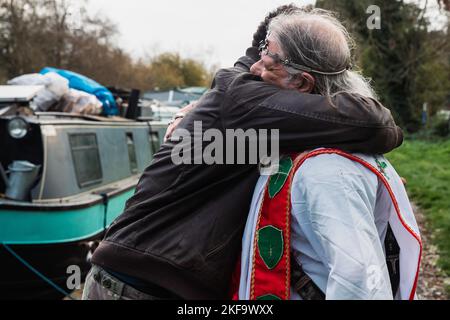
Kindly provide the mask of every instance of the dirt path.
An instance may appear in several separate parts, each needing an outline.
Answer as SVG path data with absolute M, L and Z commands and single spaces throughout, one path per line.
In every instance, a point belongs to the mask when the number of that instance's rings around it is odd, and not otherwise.
M 431 243 L 432 236 L 430 231 L 426 224 L 424 216 L 420 209 L 416 206 L 414 206 L 414 210 L 421 232 L 423 244 L 423 253 L 420 273 L 417 293 L 420 300 L 447 300 L 449 299 L 444 286 L 450 284 L 450 278 L 445 276 L 442 271 L 437 265 L 439 257 L 438 248 Z

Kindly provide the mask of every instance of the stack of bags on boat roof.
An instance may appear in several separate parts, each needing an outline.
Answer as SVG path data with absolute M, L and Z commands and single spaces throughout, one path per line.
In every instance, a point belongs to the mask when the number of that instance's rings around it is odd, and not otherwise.
M 63 112 L 75 114 L 92 115 L 118 115 L 118 110 L 117 105 L 112 94 L 107 88 L 84 76 L 70 71 L 53 68 L 44 68 L 40 73 L 28 74 L 20 76 L 8 81 L 8 85 L 43 85 L 44 89 L 40 91 L 30 104 L 31 109 L 40 112 Z

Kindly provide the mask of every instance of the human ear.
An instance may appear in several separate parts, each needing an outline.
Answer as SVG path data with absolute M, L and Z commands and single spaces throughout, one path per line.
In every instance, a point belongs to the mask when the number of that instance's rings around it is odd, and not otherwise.
M 315 87 L 315 78 L 310 74 L 306 72 L 302 72 L 295 76 L 294 83 L 296 88 L 299 92 L 306 93 L 312 93 Z

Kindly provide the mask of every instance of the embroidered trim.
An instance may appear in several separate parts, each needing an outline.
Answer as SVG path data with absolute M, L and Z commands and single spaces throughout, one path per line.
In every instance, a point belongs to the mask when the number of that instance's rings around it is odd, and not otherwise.
M 258 239 L 258 233 L 256 233 L 253 246 L 252 268 L 251 283 L 251 285 L 250 300 L 254 300 L 255 294 L 255 283 L 254 279 L 255 279 L 256 268 L 254 267 L 256 263 L 256 256 L 255 251 L 257 247 Z M 261 214 L 263 209 L 265 197 L 266 197 L 267 188 L 264 188 L 264 191 L 262 195 L 262 199 L 258 216 L 258 220 L 256 226 L 256 231 L 257 229 L 258 231 L 261 220 L 262 215 Z
M 284 229 L 284 248 L 283 253 L 286 265 L 281 267 L 286 269 L 284 285 L 284 299 L 289 301 L 290 297 L 291 278 L 290 261 L 290 252 L 291 248 L 290 243 L 291 229 L 290 231 L 291 219 L 291 191 L 293 178 L 295 173 L 292 169 L 294 168 L 294 163 L 296 164 L 308 153 L 303 153 L 294 160 L 290 159 L 289 167 L 290 171 L 286 172 L 287 177 L 284 182 L 283 185 L 276 195 L 272 198 L 268 195 L 270 184 L 270 180 L 264 189 L 263 199 L 261 205 L 258 215 L 253 253 L 251 283 L 251 292 L 250 299 L 255 301 L 256 274 L 257 256 L 256 249 L 259 242 L 259 231 L 261 227 L 264 209 L 268 210 L 266 201 L 269 201 L 269 205 L 274 205 L 275 201 L 280 201 L 285 202 L 285 206 L 284 215 L 285 219 L 282 224 Z M 282 271 L 282 269 L 275 270 L 278 266 L 272 269 L 269 268 L 269 271 L 278 272 Z M 267 264 L 261 256 L 259 255 L 263 262 L 267 268 Z M 269 219 L 266 216 L 264 220 Z M 283 194 L 279 194 L 282 190 Z M 261 270 L 258 273 L 265 271 Z M 278 290 L 282 289 L 279 286 Z M 281 197 L 285 196 L 284 199 Z

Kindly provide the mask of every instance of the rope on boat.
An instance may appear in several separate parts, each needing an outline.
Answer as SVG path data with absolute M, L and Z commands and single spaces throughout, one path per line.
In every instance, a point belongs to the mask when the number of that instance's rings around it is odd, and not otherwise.
M 103 227 L 105 231 L 107 228 L 107 216 L 109 201 L 109 195 L 106 193 L 100 193 L 102 194 L 98 194 L 102 197 L 102 200 L 104 207 Z
M 26 267 L 47 283 L 60 293 L 72 300 L 78 300 L 55 283 L 36 269 L 18 254 L 8 245 L 4 243 L 1 243 L 9 253 L 22 263 Z M 106 230 L 107 224 L 107 214 L 109 201 L 109 197 L 107 193 L 103 193 L 99 195 L 103 198 L 102 199 L 104 206 L 104 220 L 103 222 L 104 226 L 104 230 Z
M 18 260 L 25 266 L 39 277 L 59 292 L 63 294 L 67 297 L 72 300 L 78 300 L 70 295 L 72 294 L 70 294 L 60 287 L 47 277 L 41 273 L 25 260 L 19 255 L 10 247 L 6 244 L 1 244 L 4 246 L 6 250 Z

